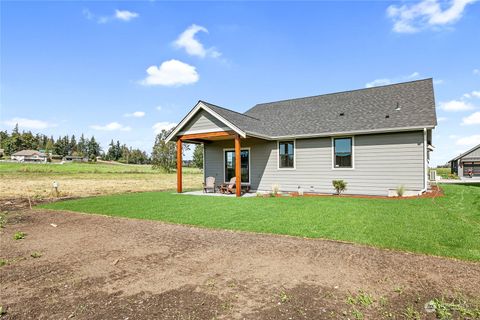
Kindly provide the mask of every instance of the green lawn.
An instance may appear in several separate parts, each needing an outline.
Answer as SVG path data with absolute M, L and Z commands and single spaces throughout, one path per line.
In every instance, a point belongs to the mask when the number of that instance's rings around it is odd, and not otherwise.
M 433 199 L 405 199 L 399 200 L 323 197 L 245 198 L 208 197 L 179 195 L 166 192 L 152 192 L 104 196 L 52 203 L 39 206 L 44 208 L 74 211 L 140 219 L 146 219 L 216 228 L 280 234 L 316 238 L 324 238 L 342 240 L 381 247 L 480 261 L 480 185 L 442 185 L 446 196 Z

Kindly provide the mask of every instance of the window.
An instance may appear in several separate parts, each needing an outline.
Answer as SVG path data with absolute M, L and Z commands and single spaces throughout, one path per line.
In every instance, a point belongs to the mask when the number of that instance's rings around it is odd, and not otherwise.
M 235 150 L 224 150 L 225 172 L 225 182 L 229 182 L 231 178 L 235 177 Z M 245 150 L 241 150 L 241 182 L 249 183 L 249 150 L 247 149 Z
M 279 157 L 279 167 L 280 169 L 291 168 L 291 169 L 295 168 L 294 157 L 295 152 L 294 150 L 295 146 L 295 142 L 293 141 L 279 141 L 278 145 Z
M 353 144 L 353 140 L 352 136 L 347 138 L 333 138 L 334 152 L 334 168 L 353 168 L 353 153 L 352 148 Z

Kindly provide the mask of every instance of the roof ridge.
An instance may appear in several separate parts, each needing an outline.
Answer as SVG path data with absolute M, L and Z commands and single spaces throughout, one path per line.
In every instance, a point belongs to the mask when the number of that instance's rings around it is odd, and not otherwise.
M 203 100 L 199 100 L 199 102 L 205 103 L 221 109 L 229 111 L 246 117 L 251 118 L 255 120 L 261 121 L 260 119 L 253 117 L 249 115 L 248 115 L 223 107 L 217 105 Z
M 433 80 L 432 76 L 431 78 L 426 78 L 422 79 L 414 80 L 403 82 L 395 83 L 384 85 L 358 89 L 346 90 L 337 92 L 333 92 L 324 94 L 308 96 L 304 97 L 295 98 L 279 100 L 275 101 L 260 103 L 257 104 L 245 112 L 248 112 L 258 106 L 282 102 L 298 100 L 312 98 L 320 97 L 324 96 L 341 94 L 360 91 L 375 89 L 387 87 L 394 86 L 402 85 L 416 82 L 420 82 L 429 80 Z

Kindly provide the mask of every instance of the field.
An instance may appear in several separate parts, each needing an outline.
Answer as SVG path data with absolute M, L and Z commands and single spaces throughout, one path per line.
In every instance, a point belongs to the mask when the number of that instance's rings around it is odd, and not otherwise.
M 59 191 L 61 197 L 79 197 L 103 194 L 148 191 L 158 191 L 170 189 L 174 189 L 176 185 L 176 177 L 175 173 L 168 174 L 155 170 L 149 165 L 133 165 L 89 163 L 48 164 L 25 164 L 1 162 L 0 167 L 0 198 L 8 198 L 29 197 L 35 199 L 49 198 L 54 196 L 52 186 L 54 181 L 59 182 Z M 199 169 L 184 168 L 183 182 L 186 189 L 193 188 L 200 188 L 203 177 Z
M 446 196 L 434 198 L 404 199 L 399 200 L 334 197 L 234 198 L 179 195 L 168 192 L 155 192 L 121 195 L 113 195 L 59 202 L 42 205 L 42 208 L 73 211 L 139 219 L 155 220 L 214 228 L 289 235 L 302 237 L 335 239 L 381 247 L 480 261 L 480 185 L 442 185 Z
M 444 185 L 445 197 L 395 200 L 339 197 L 258 198 L 210 197 L 178 195 L 166 190 L 175 188 L 176 175 L 157 172 L 146 166 L 99 164 L 31 165 L 0 163 L 0 307 L 2 319 L 149 319 L 475 319 L 480 318 L 480 185 Z M 52 181 L 59 181 L 61 195 L 84 198 L 42 204 L 30 210 L 26 196 L 42 199 L 51 197 Z M 202 177 L 198 170 L 185 169 L 184 186 L 199 189 Z M 433 314 L 425 311 L 425 303 L 435 308 Z M 455 257 L 459 260 L 428 255 Z

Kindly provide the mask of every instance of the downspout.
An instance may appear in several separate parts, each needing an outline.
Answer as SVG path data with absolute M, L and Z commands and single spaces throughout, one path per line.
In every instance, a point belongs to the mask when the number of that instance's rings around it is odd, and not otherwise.
M 421 193 L 423 193 L 427 191 L 428 187 L 428 169 L 427 150 L 427 130 L 425 127 L 423 131 L 424 139 L 423 146 L 424 168 L 424 187 L 421 191 Z

